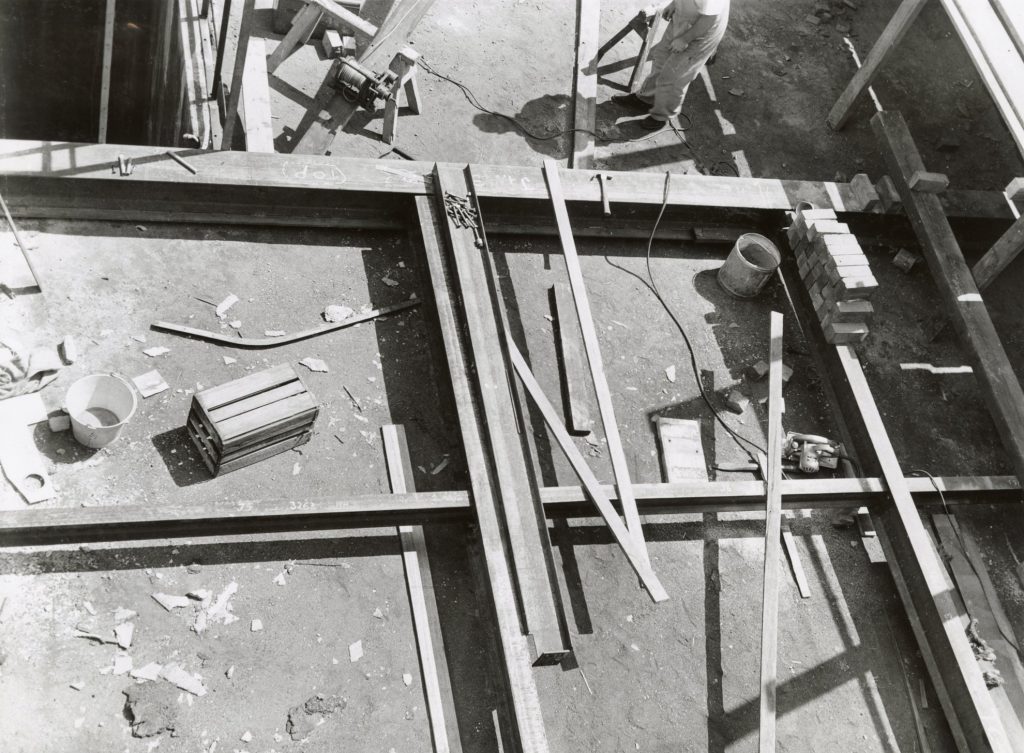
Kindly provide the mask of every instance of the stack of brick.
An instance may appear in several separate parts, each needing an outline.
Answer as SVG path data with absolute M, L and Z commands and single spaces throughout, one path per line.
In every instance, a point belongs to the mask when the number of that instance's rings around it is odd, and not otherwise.
M 809 293 L 812 305 L 819 318 L 827 341 L 833 344 L 848 344 L 862 341 L 868 335 L 868 324 L 874 311 L 869 299 L 878 287 L 867 260 L 856 238 L 845 223 L 839 223 L 833 209 L 796 209 L 788 234 L 789 243 L 794 252 L 800 275 Z

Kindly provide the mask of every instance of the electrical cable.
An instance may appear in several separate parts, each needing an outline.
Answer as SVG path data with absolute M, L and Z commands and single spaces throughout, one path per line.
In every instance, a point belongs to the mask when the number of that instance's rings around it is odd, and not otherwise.
M 952 518 L 952 514 L 942 491 L 935 477 L 928 471 L 921 469 L 908 470 L 908 475 L 927 476 L 938 495 L 947 516 Z M 955 537 L 963 553 L 964 558 L 979 581 L 983 582 L 980 573 L 969 555 L 964 541 L 957 525 L 951 525 Z M 997 621 L 996 625 L 999 632 L 1009 645 L 1016 651 L 1018 655 L 1024 658 L 1020 647 L 1014 637 L 1008 636 Z M 959 585 L 954 577 L 954 582 L 969 619 L 973 621 L 967 602 Z
M 648 277 L 647 281 L 633 272 L 618 265 L 605 257 L 609 264 L 638 278 L 651 290 L 680 333 L 687 348 L 692 372 L 700 395 L 716 420 L 747 455 L 756 466 L 757 458 L 743 443 L 766 455 L 767 451 L 755 442 L 739 434 L 726 423 L 708 395 L 702 382 L 694 348 L 681 322 L 658 288 L 651 267 L 651 255 L 654 238 L 668 204 L 671 173 L 666 172 L 662 204 L 647 242 L 645 262 Z
M 422 56 L 418 62 L 428 73 L 457 87 L 473 108 L 484 113 L 504 120 L 508 122 L 525 136 L 536 141 L 551 141 L 565 136 L 572 133 L 585 133 L 594 137 L 596 141 L 605 142 L 616 141 L 601 136 L 591 129 L 579 128 L 570 128 L 543 135 L 533 132 L 514 116 L 485 107 L 469 87 L 462 83 L 434 69 Z M 685 131 L 692 127 L 692 123 L 686 113 L 681 113 L 680 117 L 686 118 L 687 123 L 685 127 L 679 128 L 670 122 L 675 132 Z M 663 131 L 656 131 L 648 135 L 634 139 L 629 139 L 630 142 L 641 142 L 658 136 Z M 683 139 L 684 145 L 689 146 Z

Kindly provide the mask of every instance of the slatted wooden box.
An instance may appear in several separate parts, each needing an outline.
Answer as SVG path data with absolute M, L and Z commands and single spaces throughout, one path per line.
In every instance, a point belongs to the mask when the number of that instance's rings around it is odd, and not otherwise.
M 282 364 L 200 392 L 194 395 L 186 426 L 188 433 L 214 477 L 238 469 L 281 453 L 309 441 L 319 409 L 313 397 L 290 364 Z

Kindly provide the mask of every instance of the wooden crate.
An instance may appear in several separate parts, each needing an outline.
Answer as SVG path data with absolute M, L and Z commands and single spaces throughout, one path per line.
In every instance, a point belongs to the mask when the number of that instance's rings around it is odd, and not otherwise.
M 200 392 L 194 396 L 185 427 L 211 473 L 215 476 L 252 464 L 300 445 L 309 440 L 319 409 L 313 397 L 290 364 L 282 364 Z

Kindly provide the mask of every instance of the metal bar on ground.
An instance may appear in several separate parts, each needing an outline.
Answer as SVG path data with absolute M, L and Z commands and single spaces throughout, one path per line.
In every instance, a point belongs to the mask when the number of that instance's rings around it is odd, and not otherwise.
M 627 529 L 636 540 L 645 564 L 649 564 L 649 558 L 637 509 L 628 468 L 615 417 L 613 402 L 603 365 L 599 344 L 572 232 L 561 184 L 558 165 L 554 160 L 546 159 L 544 163 L 544 175 L 557 223 L 567 271 L 581 329 L 585 350 L 596 391 L 598 406 L 605 432 L 619 496 L 622 501 Z
M 782 470 L 782 400 L 783 314 L 772 311 L 770 317 L 770 340 L 767 437 L 767 458 L 759 462 L 765 473 L 766 499 L 766 514 L 761 643 L 759 753 L 774 753 L 776 745 L 776 713 L 778 634 L 778 606 L 780 579 L 782 497 L 781 492 Z
M 902 115 L 896 111 L 875 114 L 871 121 L 890 172 L 919 241 L 947 313 L 968 354 L 992 418 L 1018 478 L 1024 480 L 1024 393 L 943 210 L 935 195 L 911 190 L 909 180 L 915 172 L 924 171 L 924 164 Z
M 434 753 L 462 753 L 449 675 L 423 528 L 423 526 L 398 526 L 407 587 L 411 609 Z M 384 425 L 381 429 L 388 473 L 392 492 L 402 494 L 416 491 L 404 426 Z
M 451 272 L 444 251 L 442 224 L 444 214 L 428 197 L 417 197 L 416 205 L 437 317 L 448 365 L 450 379 L 472 492 L 472 507 L 478 526 L 489 591 L 487 602 L 492 606 L 500 655 L 498 682 L 509 701 L 505 715 L 507 722 L 498 732 L 512 753 L 547 753 L 549 747 L 538 692 L 530 664 L 530 651 L 526 637 L 522 635 L 512 579 L 491 470 L 483 445 L 483 418 L 470 383 L 469 368 L 452 297 Z
M 562 636 L 549 536 L 538 491 L 528 469 L 526 453 L 516 427 L 516 412 L 509 388 L 509 373 L 496 309 L 502 304 L 488 277 L 481 247 L 477 245 L 477 231 L 445 214 L 442 221 L 454 272 L 453 280 L 462 302 L 462 311 L 468 336 L 468 355 L 475 368 L 477 392 L 486 426 L 485 435 L 508 538 L 526 628 L 533 641 L 539 663 L 558 662 L 569 650 Z M 438 165 L 435 169 L 436 200 L 439 212 L 446 212 L 446 196 L 469 197 L 467 174 L 457 168 Z
M 39 281 L 39 276 L 29 254 L 28 248 L 19 231 L 12 217 L 5 199 L 0 193 L 0 207 L 13 235 L 28 269 L 32 276 L 35 283 L 35 287 L 42 291 L 41 285 Z

